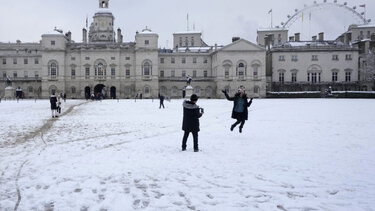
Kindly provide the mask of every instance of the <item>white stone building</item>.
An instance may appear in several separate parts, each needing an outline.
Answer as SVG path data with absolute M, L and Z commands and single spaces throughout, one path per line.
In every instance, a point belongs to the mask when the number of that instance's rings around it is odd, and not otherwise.
M 133 98 L 137 95 L 142 94 L 143 98 L 156 98 L 160 92 L 168 97 L 177 98 L 182 96 L 186 83 L 186 76 L 190 75 L 193 79 L 192 85 L 195 93 L 202 97 L 211 98 L 222 98 L 221 89 L 227 89 L 231 92 L 236 91 L 239 86 L 244 86 L 251 97 L 266 97 L 266 53 L 265 49 L 243 39 L 239 39 L 226 46 L 208 46 L 201 38 L 201 32 L 189 31 L 174 34 L 174 49 L 158 49 L 158 35 L 147 28 L 135 34 L 135 42 L 123 42 L 123 37 L 120 29 L 115 30 L 114 25 L 115 18 L 109 9 L 109 0 L 99 0 L 99 11 L 94 14 L 89 30 L 82 29 L 82 42 L 74 42 L 71 38 L 71 32 L 64 34 L 57 31 L 52 33 L 43 34 L 41 43 L 0 43 L 0 71 L 2 75 L 0 79 L 0 96 L 4 96 L 7 78 L 11 79 L 13 87 L 22 89 L 26 98 L 33 98 L 37 97 L 46 98 L 53 92 L 60 93 L 66 93 L 68 98 L 87 98 L 93 93 L 101 93 L 108 98 Z

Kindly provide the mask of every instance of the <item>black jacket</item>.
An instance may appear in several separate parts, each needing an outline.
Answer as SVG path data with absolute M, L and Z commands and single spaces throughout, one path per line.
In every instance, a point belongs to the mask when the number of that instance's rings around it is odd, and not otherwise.
M 57 108 L 57 97 L 54 95 L 53 94 L 50 98 L 51 110 L 56 110 Z
M 234 105 L 232 111 L 232 116 L 230 116 L 234 119 L 248 120 L 248 106 L 249 108 L 252 103 L 252 101 L 251 99 L 248 103 L 248 99 L 246 94 L 243 95 L 242 98 L 243 99 L 245 100 L 244 108 L 244 112 L 240 113 L 234 111 L 234 109 L 237 105 L 240 98 L 241 98 L 239 93 L 235 94 L 235 96 L 233 97 L 229 97 L 227 93 L 225 93 L 226 98 L 230 101 L 234 101 Z
M 189 132 L 196 132 L 200 131 L 199 124 L 199 119 L 202 115 L 199 110 L 199 106 L 187 100 L 183 102 L 183 119 L 182 130 Z

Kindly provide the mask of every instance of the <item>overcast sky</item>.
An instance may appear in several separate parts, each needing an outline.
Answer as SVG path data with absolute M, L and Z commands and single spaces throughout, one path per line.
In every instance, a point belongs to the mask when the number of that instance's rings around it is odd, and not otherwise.
M 195 24 L 195 29 L 203 32 L 203 39 L 210 45 L 218 44 L 223 45 L 229 44 L 234 35 L 256 43 L 256 33 L 258 28 L 271 27 L 271 15 L 267 13 L 272 9 L 273 19 L 273 26 L 287 21 L 287 15 L 293 15 L 295 9 L 301 10 L 306 5 L 313 5 L 313 0 L 215 0 L 110 0 L 110 10 L 115 17 L 115 27 L 122 29 L 125 42 L 134 41 L 135 33 L 147 27 L 159 34 L 159 47 L 171 47 L 173 32 L 187 31 L 187 14 L 189 14 L 190 31 Z M 1 0 L 0 11 L 0 33 L 0 42 L 15 42 L 19 39 L 23 42 L 39 42 L 41 35 L 52 31 L 55 26 L 65 31 L 72 31 L 73 41 L 82 42 L 82 29 L 85 25 L 87 15 L 90 24 L 94 14 L 98 9 L 98 0 Z M 304 21 L 301 17 L 291 26 L 289 36 L 301 31 L 302 39 L 307 40 L 319 32 L 325 32 L 325 39 L 334 39 L 343 32 L 351 23 L 360 23 L 350 12 L 339 8 L 327 7 L 323 9 L 311 11 L 311 21 L 308 14 L 304 14 Z M 349 7 L 357 6 L 358 13 L 365 9 L 357 5 L 366 4 L 367 17 L 373 20 L 375 26 L 375 0 L 347 0 Z M 340 5 L 345 2 L 337 0 Z M 322 0 L 316 2 L 324 2 Z

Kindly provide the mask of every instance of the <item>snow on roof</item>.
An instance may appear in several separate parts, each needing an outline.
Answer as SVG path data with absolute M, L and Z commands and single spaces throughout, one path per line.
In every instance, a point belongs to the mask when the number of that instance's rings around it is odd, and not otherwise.
M 172 34 L 202 34 L 202 32 L 200 31 L 182 31 L 180 32 L 176 32 Z
M 112 14 L 112 12 L 107 8 L 101 8 L 97 10 L 96 13 L 108 13 Z
M 256 31 L 289 31 L 287 29 L 279 28 L 260 28 Z
M 52 36 L 50 35 L 57 36 L 63 36 L 65 35 L 61 33 L 56 31 L 50 31 L 41 35 L 44 36 Z
M 190 52 L 207 52 L 212 48 L 210 47 L 189 47 L 188 50 Z M 187 48 L 185 47 L 181 47 L 179 48 L 178 48 L 177 52 L 186 52 L 187 50 Z
M 158 33 L 154 32 L 150 29 L 146 28 L 147 29 L 143 29 L 140 33 L 139 31 L 139 34 L 156 34 Z
M 375 25 L 370 25 L 366 24 L 368 25 L 360 25 L 355 28 L 375 28 Z

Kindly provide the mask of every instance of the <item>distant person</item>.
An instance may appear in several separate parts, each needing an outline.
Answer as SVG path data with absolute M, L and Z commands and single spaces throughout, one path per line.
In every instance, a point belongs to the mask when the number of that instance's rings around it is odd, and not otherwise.
M 198 100 L 198 95 L 194 94 L 190 96 L 190 101 L 186 100 L 183 103 L 183 120 L 182 129 L 184 132 L 184 134 L 182 142 L 182 151 L 186 151 L 186 143 L 190 132 L 191 134 L 192 132 L 193 138 L 194 148 L 194 152 L 198 152 L 199 151 L 198 142 L 198 132 L 200 131 L 199 124 L 199 118 L 204 114 L 203 109 L 200 109 L 198 105 L 196 103 Z
M 221 91 L 225 94 L 226 99 L 230 101 L 234 101 L 234 104 L 231 117 L 237 120 L 230 128 L 231 132 L 238 124 L 240 124 L 239 128 L 239 132 L 242 133 L 242 130 L 246 120 L 248 120 L 248 108 L 252 103 L 253 98 L 252 97 L 248 103 L 248 99 L 244 89 L 243 88 L 239 88 L 237 93 L 236 93 L 234 97 L 229 97 L 227 92 L 224 90 Z
M 52 118 L 58 117 L 57 116 L 56 112 L 57 108 L 57 98 L 54 92 L 53 92 L 50 98 L 51 109 L 52 113 Z
M 65 94 L 64 92 L 63 97 L 64 102 L 66 102 L 66 96 L 67 98 L 66 93 Z
M 160 110 L 162 106 L 164 110 L 164 107 L 165 109 L 164 102 L 165 97 L 164 96 L 159 94 L 159 99 L 160 103 L 159 108 Z

